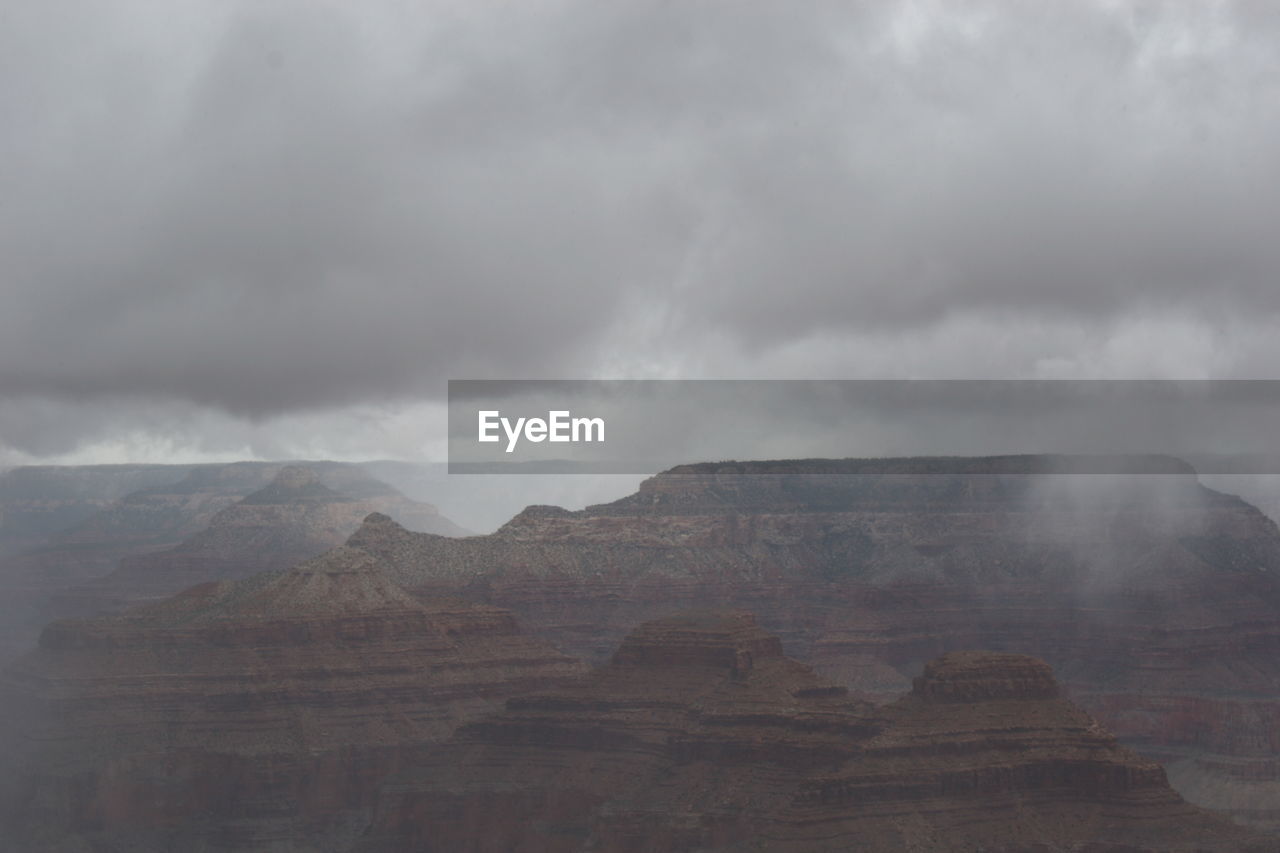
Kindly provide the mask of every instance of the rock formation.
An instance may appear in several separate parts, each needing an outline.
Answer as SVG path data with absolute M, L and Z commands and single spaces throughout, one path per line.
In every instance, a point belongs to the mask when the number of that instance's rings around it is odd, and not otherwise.
M 21 468 L 0 478 L 0 517 L 7 511 L 13 532 L 27 523 L 27 544 L 38 539 L 41 545 L 0 559 L 0 661 L 10 660 L 33 646 L 43 625 L 57 616 L 91 615 L 100 608 L 130 600 L 129 594 L 95 582 L 114 571 L 124 559 L 177 548 L 182 563 L 182 544 L 210 526 L 221 511 L 269 485 L 284 466 L 275 463 L 245 462 L 191 466 L 97 466 L 86 468 Z M 412 501 L 354 465 L 324 462 L 308 464 L 324 484 L 349 499 L 349 513 L 337 531 L 295 552 L 299 559 L 314 555 L 339 542 L 357 526 L 361 517 L 374 509 L 389 513 L 411 529 L 457 536 L 465 533 L 429 504 Z M 49 512 L 63 518 L 92 513 L 63 529 L 46 534 L 31 513 L 49 503 Z M 248 511 L 217 519 L 241 524 L 256 512 Z M 166 478 L 118 497 L 132 484 Z M 269 527 L 270 519 L 259 509 L 261 527 Z M 270 558 L 265 565 L 280 567 L 286 564 Z M 178 591 L 182 583 L 160 589 Z M 223 555 L 235 558 L 234 546 Z M 287 503 L 288 496 L 282 491 L 276 495 Z M 272 493 L 259 493 L 260 503 Z
M 8 661 L 33 647 L 42 627 L 55 615 L 51 600 L 64 590 L 112 572 L 124 556 L 168 548 L 204 528 L 216 513 L 263 485 L 271 475 L 258 463 L 187 468 L 151 465 L 130 474 L 86 476 L 86 469 L 23 469 L 46 473 L 46 479 L 61 470 L 64 490 L 83 480 L 94 485 L 104 499 L 82 509 L 92 513 L 64 529 L 46 534 L 38 547 L 0 559 L 0 661 Z M 144 475 L 166 476 L 174 479 L 141 488 L 110 500 L 106 498 Z M 10 485 L 15 495 L 22 495 L 29 501 L 52 485 L 27 482 Z
M 258 463 L 194 467 L 180 481 L 141 488 L 110 503 L 78 523 L 49 535 L 40 547 L 9 559 L 5 565 L 4 580 L 7 591 L 49 593 L 111 572 L 125 556 L 173 547 L 205 528 L 217 513 L 267 484 L 273 473 Z
M 779 641 L 757 627 L 748 614 L 683 615 L 648 623 L 627 638 L 608 664 L 556 689 L 510 700 L 504 713 L 465 725 L 449 742 L 419 758 L 383 788 L 373 826 L 357 848 L 362 853 L 517 851 L 619 853 L 646 851 L 799 851 L 1100 850 L 1126 851 L 1265 850 L 1267 844 L 1222 818 L 1189 805 L 1168 787 L 1161 767 L 1121 747 L 1093 719 L 1061 697 L 1048 665 L 1026 656 L 973 652 L 948 655 L 928 665 L 909 696 L 880 710 L 848 698 L 841 689 L 781 654 Z
M 463 532 L 429 505 L 412 502 L 357 469 L 342 467 L 329 476 L 355 494 L 341 493 L 329 487 L 312 467 L 292 465 L 281 467 L 268 484 L 215 513 L 204 528 L 170 549 L 126 556 L 116 571 L 67 591 L 55 606 L 61 615 L 90 615 L 168 596 L 194 584 L 214 580 L 231 580 L 290 566 L 341 544 L 372 510 L 395 512 L 407 525 L 450 534 Z
M 189 468 L 158 465 L 94 465 L 90 466 L 24 466 L 0 472 L 0 555 L 43 545 L 47 536 L 79 523 L 133 491 L 181 479 Z
M 1273 522 L 1243 500 L 1202 487 L 1186 464 L 1159 456 L 1110 461 L 1114 474 L 1078 473 L 1070 458 L 1006 457 L 991 459 L 798 461 L 685 466 L 646 481 L 634 496 L 581 511 L 531 506 L 493 535 L 456 540 L 409 534 L 381 515 L 369 518 L 348 544 L 385 558 L 400 584 L 425 593 L 448 590 L 516 611 L 528 625 L 571 654 L 601 661 L 630 625 L 685 607 L 732 606 L 752 609 L 793 655 L 869 699 L 886 701 L 908 689 L 926 660 L 956 648 L 986 648 L 1041 656 L 1059 672 L 1071 694 L 1131 746 L 1170 765 L 1180 791 L 1256 824 L 1280 829 L 1280 800 L 1275 799 L 1280 708 L 1280 533 Z
M 197 586 L 169 600 L 111 618 L 50 624 L 37 650 L 8 668 L 0 682 L 0 761 L 7 762 L 4 822 L 0 835 L 27 851 L 120 850 L 339 851 L 365 826 L 376 783 L 427 744 L 449 735 L 458 724 L 499 706 L 508 697 L 579 673 L 581 665 L 522 633 L 509 613 L 489 606 L 439 599 L 423 603 L 398 588 L 366 553 L 340 548 L 286 571 Z

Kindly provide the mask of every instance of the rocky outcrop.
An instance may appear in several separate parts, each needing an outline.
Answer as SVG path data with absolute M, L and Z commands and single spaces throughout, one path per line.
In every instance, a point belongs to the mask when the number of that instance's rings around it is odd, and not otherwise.
M 215 513 L 263 485 L 270 476 L 260 464 L 248 463 L 239 465 L 186 467 L 148 466 L 136 472 L 85 477 L 93 469 L 73 468 L 27 469 L 68 487 L 82 481 L 95 484 L 103 499 L 85 508 L 90 515 L 65 528 L 43 535 L 39 546 L 0 560 L 0 661 L 8 661 L 34 646 L 41 627 L 56 615 L 51 600 L 64 590 L 112 572 L 124 556 L 172 547 L 205 527 Z M 173 478 L 117 497 L 116 492 L 137 481 L 142 475 Z M 41 492 L 37 483 L 26 482 L 13 485 L 14 491 L 28 499 Z
M 357 848 L 364 853 L 391 851 L 515 851 L 627 853 L 634 851 L 808 851 L 1085 850 L 1267 850 L 1247 832 L 1186 803 L 1168 787 L 1161 767 L 1126 750 L 1082 711 L 1061 698 L 1048 666 L 1030 657 L 985 653 L 951 654 L 930 664 L 909 696 L 881 710 L 849 699 L 841 689 L 780 654 L 778 642 L 742 613 L 704 614 L 657 619 L 628 637 L 608 664 L 560 688 L 508 701 L 505 712 L 464 726 L 450 741 L 413 764 L 384 787 L 373 827 Z
M 78 524 L 132 491 L 181 479 L 189 467 L 154 465 L 95 465 L 91 466 L 24 466 L 0 472 L 0 555 L 43 545 L 47 536 Z
M 406 524 L 453 532 L 458 529 L 429 505 L 414 503 L 359 471 L 339 468 L 343 476 L 330 477 L 352 488 L 356 496 L 341 493 L 327 485 L 313 468 L 290 464 L 279 469 L 270 483 L 215 513 L 206 527 L 170 549 L 124 557 L 115 572 L 62 593 L 54 606 L 60 614 L 76 616 L 107 612 L 144 601 L 161 599 L 197 583 L 216 580 L 233 580 L 290 566 L 340 545 L 372 510 L 392 510 L 407 519 Z
M 40 547 L 9 559 L 3 568 L 5 588 L 19 594 L 30 592 L 47 594 L 111 572 L 125 556 L 172 547 L 205 528 L 217 513 L 268 483 L 273 473 L 256 462 L 221 466 L 203 466 L 194 468 L 178 481 L 139 489 L 115 500 L 77 524 L 51 534 Z
M 1000 850 L 1266 850 L 1275 843 L 1233 826 L 1225 818 L 1189 805 L 1169 787 L 1162 767 L 1123 747 L 1088 714 L 1062 698 L 1049 667 L 1037 658 L 1002 653 L 963 652 L 948 654 L 927 664 L 909 695 L 883 709 L 885 727 L 839 772 L 806 781 L 776 832 L 780 850 Z
M 1280 533 L 1268 517 L 1238 498 L 1204 488 L 1185 464 L 1163 457 L 1109 460 L 1005 456 L 993 459 L 803 461 L 686 466 L 651 479 L 626 499 L 576 512 L 532 506 L 493 535 L 456 540 L 409 534 L 382 516 L 371 517 L 348 544 L 385 558 L 400 583 L 423 592 L 447 590 L 515 610 L 531 627 L 570 653 L 601 661 L 631 625 L 681 608 L 748 607 L 781 638 L 787 651 L 866 698 L 884 703 L 908 689 L 927 660 L 960 646 L 1029 653 L 1047 660 L 1063 678 L 1068 694 L 1100 717 L 1124 742 L 1177 768 L 1173 778 L 1188 795 L 1218 806 L 1248 803 L 1236 816 L 1280 830 L 1280 800 L 1264 805 L 1274 791 L 1274 721 L 1280 708 Z M 1207 797 L 1227 780 L 1231 796 Z
M 27 851 L 92 849 L 245 851 L 342 850 L 365 825 L 376 784 L 419 750 L 515 694 L 578 674 L 581 665 L 522 633 L 510 613 L 489 606 L 439 599 L 423 603 L 396 586 L 369 555 L 342 547 L 287 571 L 197 586 L 172 599 L 113 618 L 52 624 L 45 630 L 38 650 L 4 671 L 0 699 L 9 786 L 1 836 Z
M 38 523 L 26 531 L 41 545 L 0 559 L 0 661 L 8 660 L 33 647 L 43 625 L 56 617 L 91 615 L 104 606 L 117 606 L 131 597 L 96 582 L 114 571 L 123 560 L 179 547 L 212 525 L 220 512 L 256 493 L 259 505 L 291 500 L 287 487 L 273 497 L 269 485 L 284 466 L 276 463 L 242 462 L 192 466 L 119 466 L 19 469 L 0 478 L 0 517 L 7 506 L 24 508 L 27 515 L 9 513 L 16 530 L 35 505 L 57 498 L 88 517 L 48 534 Z M 301 560 L 337 543 L 354 529 L 363 515 L 375 509 L 390 513 L 409 529 L 453 535 L 465 533 L 430 505 L 410 500 L 354 465 L 323 462 L 293 467 L 315 473 L 321 483 L 347 498 L 350 510 L 337 531 L 294 552 Z M 131 484 L 162 480 L 119 496 Z M 273 556 L 261 565 L 277 567 L 285 565 Z M 264 510 L 256 511 L 265 527 L 271 523 Z M 255 511 L 241 512 L 240 525 Z M 234 547 L 222 550 L 228 559 L 234 556 Z M 181 582 L 159 589 L 180 590 Z M 293 489 L 295 499 L 305 490 Z
M 504 713 L 464 726 L 454 739 L 388 785 L 381 796 L 375 825 L 361 851 L 472 851 L 681 850 L 716 839 L 721 843 L 742 844 L 751 825 L 742 821 L 741 799 L 746 796 L 777 809 L 787 801 L 790 789 L 810 768 L 836 770 L 877 727 L 871 706 L 847 699 L 846 691 L 782 655 L 779 643 L 744 613 L 685 614 L 647 624 L 626 639 L 609 664 L 559 688 L 511 700 Z M 634 835 L 635 847 L 615 839 Z

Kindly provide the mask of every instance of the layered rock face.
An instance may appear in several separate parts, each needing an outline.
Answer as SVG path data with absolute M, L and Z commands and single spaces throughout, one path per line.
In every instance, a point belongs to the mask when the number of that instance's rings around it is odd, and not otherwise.
M 1249 833 L 1183 802 L 1168 786 L 1160 767 L 1117 745 L 1089 716 L 1062 699 L 1048 667 L 1033 657 L 975 652 L 950 655 L 929 665 L 910 696 L 881 710 L 848 698 L 843 690 L 780 654 L 780 644 L 743 613 L 706 614 L 657 619 L 628 637 L 608 665 L 560 688 L 508 701 L 504 713 L 464 726 L 448 743 L 419 760 L 384 787 L 373 827 L 357 848 L 364 853 L 388 851 L 516 851 L 622 853 L 636 851 L 1018 850 L 1264 850 Z
M 396 586 L 367 554 L 340 548 L 290 570 L 195 587 L 170 600 L 113 618 L 52 624 L 45 630 L 38 650 L 4 671 L 0 697 L 8 785 L 3 836 L 26 851 L 113 850 L 339 851 L 364 828 L 377 782 L 423 746 L 450 734 L 459 723 L 491 710 L 512 695 L 578 674 L 582 666 L 521 632 L 510 613 L 492 607 L 448 600 L 419 601 Z
M 44 544 L 45 537 L 79 523 L 133 491 L 181 479 L 188 469 L 157 465 L 99 465 L 95 466 L 23 466 L 0 473 L 0 555 L 17 552 Z
M 112 479 L 103 474 L 89 478 L 104 498 L 86 508 L 91 514 L 76 523 L 43 537 L 40 546 L 0 559 L 0 660 L 5 662 L 34 647 L 41 628 L 57 614 L 51 602 L 62 591 L 112 572 L 124 556 L 171 547 L 205 527 L 217 512 L 264 485 L 271 475 L 259 464 L 175 468 L 170 466 L 149 466 L 133 472 L 116 472 Z M 50 477 L 58 471 L 68 487 L 85 479 L 86 469 L 55 469 L 30 469 Z M 145 475 L 172 478 L 116 497 L 117 492 Z M 27 497 L 41 493 L 36 484 L 27 482 L 14 485 L 14 491 Z
M 865 744 L 860 754 L 835 773 L 807 780 L 790 808 L 779 820 L 779 850 L 1103 850 L 1114 851 L 1267 850 L 1275 843 L 1232 824 L 1225 818 L 1188 804 L 1168 786 L 1163 768 L 1123 747 L 1088 714 L 1062 698 L 1049 667 L 1037 658 L 1003 653 L 965 652 L 948 654 L 927 664 L 908 696 L 882 709 L 885 727 Z
M 0 472 L 0 556 L 32 550 L 116 547 L 128 540 L 142 546 L 139 550 L 161 544 L 170 545 L 205 527 L 214 512 L 266 485 L 285 465 L 271 462 L 239 462 L 223 464 L 163 465 L 26 466 Z M 318 461 L 299 464 L 314 470 L 325 484 L 345 495 L 361 499 L 384 498 L 383 509 L 411 529 L 450 535 L 462 535 L 466 532 L 442 517 L 431 505 L 408 499 L 355 464 Z
M 429 505 L 414 503 L 355 469 L 340 469 L 329 476 L 356 492 L 352 496 L 330 488 L 311 467 L 285 465 L 267 485 L 215 513 L 204 528 L 168 550 L 125 556 L 115 572 L 67 591 L 55 605 L 62 615 L 90 615 L 172 595 L 194 584 L 214 580 L 231 580 L 290 566 L 341 544 L 371 511 L 394 511 L 409 525 L 451 533 L 460 530 Z
M 510 700 L 505 713 L 464 726 L 456 737 L 385 787 L 374 826 L 360 851 L 475 851 L 680 850 L 715 844 L 742 845 L 753 827 L 742 815 L 743 797 L 756 801 L 756 811 L 783 807 L 795 782 L 811 769 L 836 770 L 876 728 L 872 707 L 848 699 L 844 690 L 781 654 L 780 643 L 745 613 L 702 613 L 669 618 L 644 625 L 624 641 L 610 663 L 563 687 Z
M 0 559 L 0 662 L 32 648 L 44 623 L 61 616 L 89 615 L 108 605 L 132 599 L 110 586 L 91 583 L 113 572 L 124 559 L 178 547 L 216 522 L 245 525 L 256 513 L 260 528 L 269 528 L 272 520 L 265 511 L 244 511 L 219 518 L 217 514 L 256 492 L 260 504 L 270 502 L 271 491 L 262 492 L 285 466 L 273 463 L 247 462 L 196 466 L 107 466 L 91 468 L 19 469 L 0 479 L 0 512 L 12 504 L 30 511 L 34 505 L 56 498 L 74 505 L 58 512 L 92 513 L 67 528 L 44 535 L 37 524 L 27 534 L 41 539 L 41 546 Z M 305 466 L 351 504 L 339 529 L 289 552 L 300 560 L 318 553 L 349 535 L 366 513 L 375 509 L 389 513 L 411 529 L 453 535 L 465 533 L 429 504 L 412 501 L 356 466 L 337 463 L 315 463 Z M 170 478 L 118 497 L 120 491 L 155 478 Z M 276 503 L 289 503 L 288 489 L 274 492 Z M 234 557 L 234 548 L 222 547 L 223 564 Z M 279 568 L 287 563 L 271 557 L 261 564 Z M 19 513 L 11 519 L 16 529 L 29 516 Z M 191 583 L 220 576 L 192 578 Z M 167 587 L 171 593 L 181 588 L 180 584 Z M 288 516 L 281 523 L 299 521 Z M 89 590 L 76 589 L 88 582 Z
M 370 518 L 348 543 L 387 559 L 400 582 L 419 591 L 450 590 L 515 610 L 528 624 L 568 652 L 600 661 L 630 625 L 677 609 L 725 605 L 752 609 L 792 654 L 869 699 L 886 701 L 908 689 L 926 660 L 956 648 L 984 648 L 1032 654 L 1051 662 L 1075 697 L 1130 745 L 1175 767 L 1174 780 L 1188 795 L 1261 825 L 1280 827 L 1280 800 L 1275 799 L 1277 715 L 1280 711 L 1280 531 L 1247 502 L 1204 488 L 1185 464 L 1159 456 L 1110 461 L 1114 474 L 1079 473 L 1069 458 L 1009 457 L 994 459 L 809 461 L 686 466 L 653 478 L 631 497 L 578 512 L 532 506 L 492 536 L 454 540 L 408 534 L 384 517 Z
M 44 595 L 113 571 L 122 557 L 172 547 L 204 529 L 220 511 L 267 484 L 275 472 L 255 463 L 196 467 L 176 482 L 146 487 L 115 500 L 78 523 L 49 535 L 40 547 L 10 558 L 3 567 L 3 580 L 6 591 Z

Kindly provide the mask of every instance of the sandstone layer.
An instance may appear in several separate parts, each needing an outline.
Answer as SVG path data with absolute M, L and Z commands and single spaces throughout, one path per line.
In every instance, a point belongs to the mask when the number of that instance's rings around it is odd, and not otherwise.
M 357 848 L 362 853 L 525 851 L 544 853 L 669 851 L 809 853 L 816 851 L 1102 850 L 1121 851 L 1263 850 L 1271 843 L 1186 803 L 1168 787 L 1162 768 L 1118 745 L 1093 719 L 1061 697 L 1047 664 L 1029 657 L 987 653 L 950 654 L 930 664 L 908 697 L 880 709 L 849 699 L 843 690 L 781 654 L 779 642 L 743 613 L 703 613 L 651 621 L 626 639 L 609 664 L 556 689 L 510 700 L 504 713 L 463 726 L 449 742 L 418 760 L 384 787 L 373 826 Z
M 267 497 L 261 491 L 286 467 L 277 463 L 245 462 L 191 466 L 98 466 L 86 468 L 21 468 L 0 478 L 0 515 L 13 531 L 25 528 L 28 546 L 38 540 L 40 545 L 0 558 L 0 661 L 9 660 L 34 646 L 41 627 L 58 616 L 87 615 L 132 599 L 129 594 L 97 582 L 118 568 L 122 560 L 178 548 L 178 564 L 191 549 L 179 547 L 215 523 L 243 524 L 255 511 L 240 511 L 240 521 L 217 514 L 255 493 Z M 339 529 L 284 557 L 306 558 L 331 547 L 353 531 L 365 513 L 376 509 L 390 514 L 410 529 L 453 535 L 465 533 L 429 504 L 412 501 L 355 465 L 323 462 L 307 464 L 325 486 L 349 500 L 349 512 Z M 35 508 L 50 503 L 49 514 L 76 522 L 50 533 L 31 515 Z M 153 480 L 162 480 L 119 496 L 120 491 Z M 260 526 L 269 527 L 271 519 L 259 509 Z M 288 565 L 275 557 L 265 562 L 270 568 Z M 222 565 L 236 556 L 224 548 Z M 167 587 L 171 593 L 181 588 L 181 581 Z
M 90 615 L 169 596 L 200 582 L 245 578 L 260 572 L 286 568 L 341 544 L 371 511 L 394 512 L 407 527 L 454 534 L 461 531 L 429 505 L 413 502 L 354 468 L 336 468 L 328 478 L 351 492 L 341 492 L 327 485 L 312 467 L 291 465 L 279 469 L 270 483 L 214 513 L 205 527 L 169 549 L 125 556 L 116 571 L 68 590 L 55 601 L 55 611 L 63 615 Z
M 1075 698 L 1129 744 L 1175 768 L 1174 780 L 1192 799 L 1234 812 L 1243 821 L 1280 829 L 1276 781 L 1280 710 L 1280 533 L 1272 521 L 1243 500 L 1205 488 L 1187 465 L 1165 457 L 1140 457 L 1112 466 L 1117 473 L 1079 473 L 1069 458 L 1007 457 L 994 459 L 824 460 L 686 466 L 648 480 L 629 498 L 576 512 L 532 506 L 491 536 L 455 539 L 409 534 L 381 515 L 370 518 L 348 543 L 387 560 L 399 583 L 424 593 L 447 590 L 514 610 L 534 629 L 571 654 L 599 662 L 633 624 L 683 608 L 727 605 L 752 609 L 792 654 L 865 697 L 882 703 L 907 690 L 927 659 L 957 648 L 982 648 L 1032 654 L 1050 662 Z
M 443 599 L 422 602 L 397 587 L 367 554 L 341 548 L 289 570 L 197 586 L 172 599 L 112 618 L 52 624 L 45 630 L 38 649 L 6 670 L 0 688 L 6 783 L 3 836 L 27 851 L 118 850 L 341 851 L 364 826 L 378 782 L 419 750 L 515 694 L 580 673 L 581 665 L 522 633 L 511 614 L 493 607 Z
M 43 545 L 47 536 L 79 523 L 133 491 L 180 480 L 190 468 L 158 465 L 94 465 L 90 466 L 24 466 L 0 472 L 0 556 Z

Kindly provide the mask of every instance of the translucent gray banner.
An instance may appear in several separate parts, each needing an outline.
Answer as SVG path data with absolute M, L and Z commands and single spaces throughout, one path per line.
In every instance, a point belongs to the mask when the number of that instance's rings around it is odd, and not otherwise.
M 1280 474 L 1280 380 L 802 380 L 454 380 L 449 383 L 449 473 L 554 473 L 653 474 L 681 464 L 742 460 L 811 459 L 810 473 L 929 473 L 930 457 L 1009 457 L 997 463 L 987 459 L 981 470 L 1003 465 L 1011 473 L 1187 473 Z

